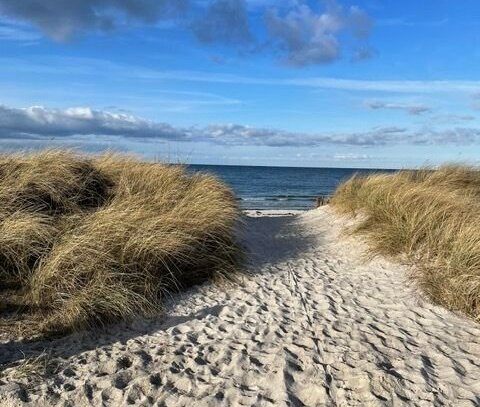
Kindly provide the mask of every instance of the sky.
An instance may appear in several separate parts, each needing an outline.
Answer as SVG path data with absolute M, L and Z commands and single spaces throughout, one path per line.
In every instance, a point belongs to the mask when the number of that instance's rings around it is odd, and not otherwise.
M 0 0 L 0 150 L 70 147 L 90 152 L 113 150 L 138 154 L 147 158 L 192 164 L 254 165 L 374 168 L 408 168 L 452 162 L 480 164 L 480 4 L 477 0 L 324 0 L 17 0 Z

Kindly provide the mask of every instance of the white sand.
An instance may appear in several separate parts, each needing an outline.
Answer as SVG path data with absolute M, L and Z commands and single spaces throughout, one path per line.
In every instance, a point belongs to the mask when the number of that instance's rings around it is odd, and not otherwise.
M 134 324 L 112 327 L 102 333 L 78 334 L 49 343 L 31 344 L 0 344 L 0 363 L 22 359 L 21 351 L 31 355 L 53 347 L 53 355 L 61 364 L 59 373 L 27 390 L 11 388 L 9 392 L 31 400 L 30 405 L 87 406 L 325 406 L 480 406 L 480 325 L 423 301 L 406 280 L 404 269 L 385 260 L 364 261 L 364 247 L 357 239 L 338 237 L 345 221 L 333 215 L 328 206 L 296 216 L 251 218 L 247 223 L 247 241 L 252 252 L 251 273 L 241 285 L 226 289 L 205 285 L 172 300 L 167 319 L 163 321 L 141 321 Z M 15 370 L 8 370 L 3 382 L 9 381 Z

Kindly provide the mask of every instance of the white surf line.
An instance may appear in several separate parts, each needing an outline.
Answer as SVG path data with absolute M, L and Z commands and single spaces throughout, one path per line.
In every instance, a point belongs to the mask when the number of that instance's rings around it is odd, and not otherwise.
M 320 340 L 317 335 L 314 326 L 310 313 L 308 309 L 308 306 L 302 291 L 300 290 L 300 286 L 296 275 L 291 265 L 287 262 L 288 269 L 289 275 L 293 281 L 295 286 L 294 292 L 298 293 L 301 302 L 304 309 L 307 321 L 311 331 L 313 340 L 318 354 L 319 360 L 318 362 L 322 367 L 326 382 L 326 392 L 332 401 L 335 403 L 335 401 L 331 392 L 331 387 L 333 380 L 333 375 L 332 377 L 330 366 L 322 361 L 323 359 L 323 352 L 320 345 Z M 318 369 L 317 362 L 316 364 L 314 360 L 314 366 Z

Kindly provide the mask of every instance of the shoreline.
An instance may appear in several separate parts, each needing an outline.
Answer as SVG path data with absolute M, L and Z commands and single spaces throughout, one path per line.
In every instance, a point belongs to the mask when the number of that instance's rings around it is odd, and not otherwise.
M 251 210 L 242 210 L 243 214 L 249 217 L 275 217 L 294 216 L 302 214 L 314 209 L 313 207 L 312 209 L 298 210 L 279 209 L 257 210 L 249 209 Z

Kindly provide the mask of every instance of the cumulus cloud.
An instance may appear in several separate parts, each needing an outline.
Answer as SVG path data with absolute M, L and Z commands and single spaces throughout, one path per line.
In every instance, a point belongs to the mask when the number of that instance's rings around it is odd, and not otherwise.
M 325 9 L 317 10 L 301 0 L 264 1 L 240 0 L 209 0 L 205 1 L 181 0 L 26 0 L 20 1 L 0 0 L 0 17 L 25 21 L 38 28 L 48 36 L 58 41 L 66 41 L 83 32 L 96 31 L 110 31 L 120 26 L 125 26 L 133 22 L 153 25 L 162 20 L 180 17 L 171 27 L 188 28 L 200 43 L 208 44 L 217 43 L 235 44 L 243 50 L 281 53 L 281 58 L 296 66 L 329 63 L 339 58 L 342 54 L 344 38 L 348 33 L 351 38 L 352 60 L 363 60 L 371 57 L 375 54 L 368 45 L 368 39 L 373 25 L 372 20 L 365 11 L 355 6 L 344 8 L 333 0 L 327 0 Z M 267 41 L 260 40 L 262 29 L 256 30 L 254 35 L 250 20 L 264 14 L 263 20 L 268 37 Z M 5 35 L 11 36 L 10 29 L 4 27 Z
M 369 36 L 373 23 L 370 17 L 362 10 L 355 6 L 345 9 L 333 1 L 329 1 L 325 11 L 317 12 L 305 3 L 301 3 L 284 14 L 278 9 L 272 8 L 266 14 L 266 26 L 273 42 L 279 46 L 286 54 L 286 61 L 290 64 L 296 66 L 302 66 L 328 63 L 336 60 L 341 56 L 342 50 L 340 35 L 345 32 L 349 32 L 355 40 L 362 41 L 359 49 L 355 51 L 356 59 L 366 59 L 374 54 L 365 43 Z
M 242 145 L 280 147 L 314 147 L 326 145 L 343 145 L 363 147 L 406 144 L 427 145 L 455 144 L 460 145 L 480 144 L 480 129 L 472 128 L 457 128 L 441 130 L 426 129 L 414 131 L 401 127 L 382 127 L 363 132 L 327 133 L 304 133 L 252 127 L 235 124 L 215 124 L 203 127 L 196 126 L 184 127 L 176 127 L 169 124 L 144 119 L 127 113 L 96 110 L 86 107 L 75 107 L 64 109 L 53 109 L 37 106 L 25 108 L 15 108 L 0 106 L 0 140 L 20 141 L 27 140 L 69 139 L 79 136 L 111 136 L 134 140 L 158 140 L 184 142 L 205 142 L 223 145 L 237 146 Z
M 64 41 L 83 31 L 94 30 L 108 31 L 114 28 L 126 20 L 137 21 L 144 23 L 153 24 L 163 18 L 174 16 L 186 8 L 189 0 L 40 0 L 23 0 L 19 1 L 5 0 L 0 0 L 0 15 L 23 20 L 31 23 L 52 38 L 59 41 Z
M 241 43 L 246 42 L 252 38 L 249 26 L 246 0 L 211 0 L 206 6 L 206 11 L 199 7 L 192 0 L 41 0 L 24 0 L 20 1 L 0 0 L 0 16 L 18 19 L 29 22 L 55 40 L 60 41 L 67 41 L 77 34 L 88 31 L 109 31 L 125 23 L 136 22 L 147 24 L 154 24 L 163 19 L 182 16 L 186 19 L 188 14 L 193 21 L 183 21 L 182 25 L 190 27 L 198 40 L 203 43 L 224 42 Z
M 385 109 L 405 111 L 409 114 L 414 115 L 420 115 L 431 111 L 431 108 L 423 105 L 417 104 L 413 104 L 393 103 L 382 101 L 367 101 L 363 104 L 369 108 L 374 110 Z
M 194 34 L 199 41 L 205 43 L 221 42 L 230 43 L 245 43 L 253 39 L 250 31 L 248 18 L 247 7 L 245 0 L 214 0 L 208 7 L 206 13 L 192 23 L 192 27 Z
M 12 108 L 0 105 L 0 138 L 7 139 L 67 137 L 82 135 L 95 135 L 118 136 L 130 138 L 140 137 L 145 138 L 155 138 L 182 141 L 186 136 L 182 131 L 167 124 L 152 122 L 129 114 L 95 110 L 87 107 L 76 107 L 64 109 L 50 109 L 39 106 L 24 108 Z

